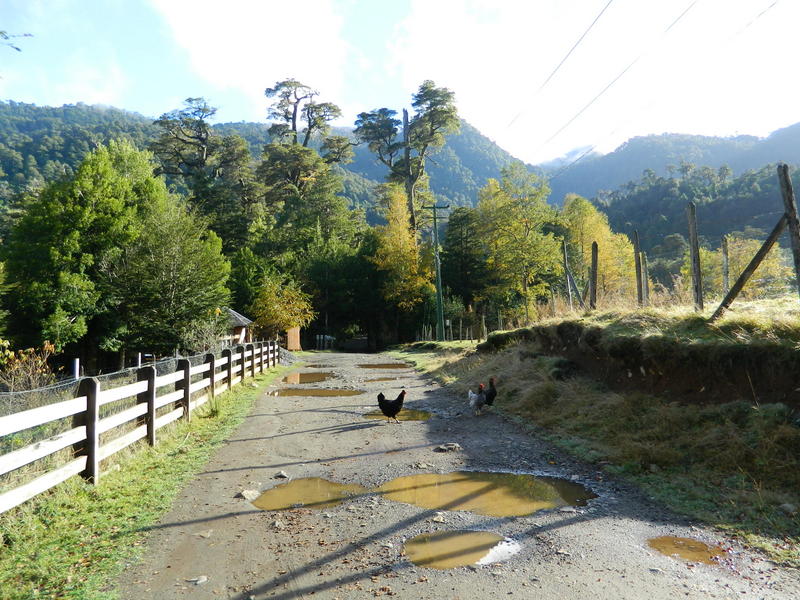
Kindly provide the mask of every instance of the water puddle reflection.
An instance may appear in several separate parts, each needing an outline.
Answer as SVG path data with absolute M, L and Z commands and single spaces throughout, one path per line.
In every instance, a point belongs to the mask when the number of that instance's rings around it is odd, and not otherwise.
M 368 379 L 364 381 L 367 382 L 376 382 L 393 381 L 399 379 L 396 377 L 382 377 L 380 378 Z
M 324 381 L 330 378 L 333 374 L 329 372 L 323 372 L 319 373 L 292 373 L 283 378 L 283 383 L 296 384 L 315 383 Z
M 339 504 L 348 497 L 365 493 L 367 489 L 357 484 L 342 484 L 315 477 L 294 480 L 277 486 L 262 493 L 252 504 L 263 510 L 276 511 L 301 507 L 319 509 L 328 508 Z
M 677 556 L 688 561 L 695 562 L 701 562 L 707 564 L 718 564 L 716 558 L 726 554 L 721 548 L 714 546 L 710 546 L 702 542 L 690 538 L 666 536 L 648 539 L 648 546 L 667 556 Z
M 565 506 L 584 506 L 589 499 L 598 496 L 582 485 L 567 480 L 523 474 L 483 472 L 453 472 L 444 474 L 428 473 L 399 477 L 384 484 L 375 490 L 388 499 L 430 509 L 456 511 L 461 510 L 489 516 L 504 517 L 528 515 L 541 510 Z
M 431 413 L 426 411 L 411 409 L 404 409 L 397 415 L 397 419 L 401 421 L 426 421 L 431 417 Z M 379 411 L 374 411 L 362 415 L 367 419 L 385 419 L 388 418 Z
M 517 543 L 492 532 L 480 531 L 458 530 L 422 534 L 408 540 L 404 543 L 404 550 L 411 562 L 418 566 L 437 569 L 448 569 L 477 564 L 489 564 L 505 560 L 520 550 L 521 546 Z
M 306 366 L 310 368 L 334 368 L 334 365 L 330 364 L 321 364 L 323 363 L 316 364 L 310 363 L 306 365 Z
M 404 363 L 370 363 L 368 364 L 360 364 L 356 366 L 367 369 L 408 369 L 412 367 L 412 365 Z
M 341 389 L 326 389 L 304 388 L 283 388 L 272 392 L 272 395 L 279 396 L 302 396 L 325 397 L 334 397 L 359 395 L 365 392 L 361 390 Z

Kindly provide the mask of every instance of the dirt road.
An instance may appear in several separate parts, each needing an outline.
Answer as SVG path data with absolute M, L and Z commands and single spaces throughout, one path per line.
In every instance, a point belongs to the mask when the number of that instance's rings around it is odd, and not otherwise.
M 413 370 L 365 369 L 357 365 L 392 361 L 385 356 L 323 353 L 312 356 L 300 372 L 333 372 L 333 378 L 324 382 L 285 387 L 358 389 L 364 394 L 344 397 L 262 396 L 249 417 L 187 488 L 150 536 L 145 561 L 128 567 L 118 586 L 123 599 L 218 598 L 367 598 L 393 595 L 401 598 L 464 599 L 509 596 L 529 598 L 670 598 L 800 598 L 800 575 L 744 550 L 714 532 L 681 521 L 631 489 L 589 465 L 579 463 L 523 429 L 491 412 L 475 417 L 462 398 L 456 398 Z M 428 509 L 387 499 L 382 493 L 363 492 L 333 507 L 264 511 L 238 495 L 243 490 L 263 491 L 288 482 L 276 476 L 282 471 L 292 480 L 315 477 L 372 488 L 404 475 L 464 471 L 522 472 L 557 477 L 582 484 L 598 495 L 585 506 L 563 506 L 518 517 L 491 517 L 465 511 Z M 457 529 L 492 531 L 521 545 L 519 552 L 500 563 L 443 570 L 414 566 L 403 553 L 403 542 L 419 534 Z M 648 546 L 648 539 L 667 535 L 693 538 L 727 550 L 718 564 L 702 564 L 660 554 Z M 375 407 L 379 390 L 393 398 L 402 388 L 407 390 L 406 407 L 432 412 L 430 420 L 394 423 L 362 417 Z M 459 443 L 461 450 L 437 453 L 434 448 L 449 441 Z M 398 379 L 378 382 L 366 380 L 389 377 Z

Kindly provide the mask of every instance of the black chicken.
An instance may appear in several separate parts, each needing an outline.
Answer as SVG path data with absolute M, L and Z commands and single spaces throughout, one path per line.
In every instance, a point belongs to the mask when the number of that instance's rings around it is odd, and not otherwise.
M 495 382 L 494 377 L 490 377 L 489 382 L 489 388 L 485 392 L 485 402 L 487 406 L 492 406 L 494 402 L 497 395 L 497 390 L 495 386 Z
M 403 404 L 406 391 L 402 390 L 395 400 L 387 400 L 382 392 L 378 394 L 378 404 L 382 413 L 387 416 L 387 422 L 393 417 L 398 424 L 400 422 L 396 417 L 402 409 Z

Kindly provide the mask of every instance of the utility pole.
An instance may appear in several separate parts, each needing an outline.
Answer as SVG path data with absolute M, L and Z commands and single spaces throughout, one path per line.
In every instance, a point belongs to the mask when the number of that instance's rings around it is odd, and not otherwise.
M 439 252 L 437 210 L 449 209 L 449 205 L 434 204 L 421 207 L 424 209 L 432 210 L 433 218 L 433 232 L 434 250 L 435 272 L 436 294 L 436 337 L 437 341 L 444 341 L 444 336 L 445 332 L 444 327 L 443 300 L 441 273 L 441 264 Z

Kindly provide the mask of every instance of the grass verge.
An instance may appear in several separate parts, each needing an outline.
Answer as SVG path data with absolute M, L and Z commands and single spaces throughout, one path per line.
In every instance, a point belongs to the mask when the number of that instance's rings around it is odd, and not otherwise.
M 244 419 L 264 387 L 286 371 L 288 367 L 280 367 L 255 378 L 218 397 L 214 411 L 207 405 L 200 408 L 189 423 L 182 422 L 160 430 L 158 445 L 152 448 L 142 445 L 119 463 L 119 467 L 104 473 L 99 486 L 86 485 L 80 478 L 72 478 L 49 493 L 0 516 L 0 598 L 11 600 L 42 598 L 109 600 L 118 597 L 111 584 L 121 571 L 125 563 L 136 559 L 142 550 L 146 534 L 141 530 L 155 523 L 166 512 L 181 489 L 201 469 L 212 453 Z
M 442 342 L 426 349 L 414 344 L 392 353 L 428 373 L 460 395 L 495 375 L 499 391 L 496 409 L 522 423 L 536 427 L 539 434 L 569 452 L 638 485 L 645 492 L 677 512 L 716 526 L 748 545 L 764 551 L 774 560 L 800 568 L 800 428 L 785 405 L 737 402 L 709 405 L 674 402 L 641 393 L 616 393 L 569 370 L 569 362 L 557 357 L 543 356 L 535 342 L 518 341 L 496 351 L 479 353 Z

